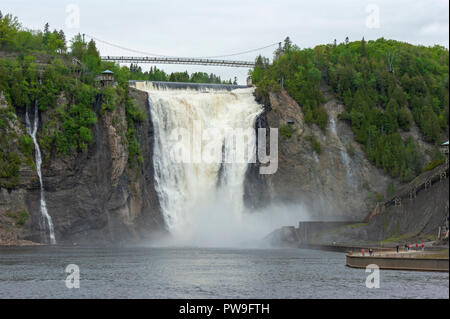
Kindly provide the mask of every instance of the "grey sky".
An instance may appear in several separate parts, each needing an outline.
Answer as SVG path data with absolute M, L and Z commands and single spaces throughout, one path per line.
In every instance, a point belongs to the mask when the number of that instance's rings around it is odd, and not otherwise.
M 18 16 L 23 25 L 32 29 L 42 29 L 45 23 L 49 22 L 52 29 L 63 29 L 69 39 L 78 32 L 92 35 L 100 39 L 137 50 L 154 53 L 181 56 L 212 56 L 238 52 L 260 47 L 281 41 L 289 34 L 294 43 L 303 48 L 331 42 L 336 38 L 339 43 L 347 36 L 352 40 L 359 40 L 364 36 L 367 41 L 383 37 L 417 44 L 430 45 L 439 44 L 449 48 L 449 0 L 420 0 L 332 1 L 328 0 L 294 1 L 285 0 L 269 1 L 258 0 L 196 1 L 178 0 L 154 1 L 134 0 L 122 1 L 116 0 L 100 1 L 86 0 L 58 1 L 44 0 L 36 1 L 14 0 L 2 0 L 0 10 L 4 13 L 11 13 Z M 200 71 L 217 73 L 225 80 L 237 75 L 240 83 L 244 83 L 248 70 L 241 68 L 171 65 L 157 65 L 167 72 L 180 71 Z M 98 47 L 103 55 L 138 55 L 99 43 Z M 74 22 L 66 11 L 71 3 L 80 9 L 79 30 L 69 23 Z M 229 58 L 243 60 L 253 60 L 258 53 L 253 53 Z M 379 28 L 373 23 L 376 13 L 371 5 L 375 5 L 379 10 Z M 268 57 L 272 56 L 274 47 L 259 52 Z

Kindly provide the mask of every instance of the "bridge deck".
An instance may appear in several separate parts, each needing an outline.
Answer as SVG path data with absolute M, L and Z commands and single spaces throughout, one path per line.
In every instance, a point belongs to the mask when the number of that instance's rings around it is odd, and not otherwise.
M 122 63 L 141 63 L 164 64 L 179 64 L 202 65 L 213 65 L 217 66 L 240 67 L 245 67 L 250 68 L 254 67 L 255 63 L 248 61 L 241 61 L 223 60 L 211 59 L 172 57 L 141 57 L 119 56 L 103 56 L 100 58 L 104 61 L 108 61 Z

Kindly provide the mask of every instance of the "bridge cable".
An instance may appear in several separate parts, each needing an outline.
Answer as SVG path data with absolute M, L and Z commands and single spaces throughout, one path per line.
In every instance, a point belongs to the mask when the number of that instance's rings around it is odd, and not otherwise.
M 92 36 L 88 34 L 84 34 L 94 40 L 120 49 L 140 54 L 142 54 L 150 56 L 165 57 L 169 57 L 176 58 L 177 56 L 162 55 L 160 54 L 153 53 L 136 50 L 128 48 L 115 44 L 102 40 L 96 37 Z M 279 42 L 278 42 L 266 46 L 241 52 L 230 54 L 216 56 L 198 57 L 190 57 L 192 58 L 207 59 L 220 58 L 240 55 L 253 52 L 271 47 L 279 44 Z
M 203 57 L 201 58 L 217 58 L 228 57 L 233 56 L 240 55 L 257 51 L 265 49 L 279 44 L 278 42 L 266 46 L 254 49 L 249 50 L 236 53 L 232 54 L 223 55 L 219 56 L 215 56 Z

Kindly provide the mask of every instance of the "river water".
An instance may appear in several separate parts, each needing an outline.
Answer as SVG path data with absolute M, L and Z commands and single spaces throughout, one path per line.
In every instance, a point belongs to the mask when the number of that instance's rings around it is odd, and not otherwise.
M 353 269 L 345 266 L 345 257 L 343 253 L 296 249 L 224 249 L 202 248 L 92 248 L 52 246 L 39 247 L 12 247 L 0 248 L 0 298 L 449 298 L 449 273 L 414 272 L 381 270 L 379 289 L 368 289 L 365 285 L 367 273 L 362 269 Z M 65 280 L 68 275 L 65 271 L 67 264 L 76 264 L 80 270 L 80 288 L 67 289 Z

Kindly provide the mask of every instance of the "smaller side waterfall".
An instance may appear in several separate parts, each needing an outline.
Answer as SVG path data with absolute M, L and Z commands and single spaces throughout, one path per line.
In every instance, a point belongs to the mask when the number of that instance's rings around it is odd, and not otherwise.
M 33 127 L 31 124 L 28 113 L 28 108 L 26 111 L 26 128 L 27 132 L 33 140 L 35 148 L 35 161 L 37 173 L 39 178 L 40 186 L 40 199 L 41 221 L 40 223 L 41 229 L 45 236 L 46 229 L 48 228 L 50 243 L 52 244 L 56 244 L 52 219 L 48 212 L 46 204 L 43 183 L 41 169 L 42 160 L 41 155 L 39 144 L 38 144 L 36 135 L 37 133 L 39 123 L 38 104 L 37 99 L 34 108 L 34 114 Z
M 336 126 L 336 122 L 334 117 L 330 117 L 330 128 L 332 133 L 338 140 L 338 145 L 341 158 L 346 171 L 347 180 L 347 184 L 351 187 L 354 183 L 352 181 L 352 177 L 351 160 L 349 157 L 345 147 L 340 139 L 339 139 Z

